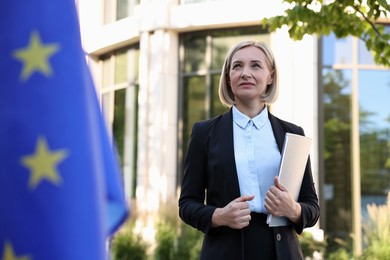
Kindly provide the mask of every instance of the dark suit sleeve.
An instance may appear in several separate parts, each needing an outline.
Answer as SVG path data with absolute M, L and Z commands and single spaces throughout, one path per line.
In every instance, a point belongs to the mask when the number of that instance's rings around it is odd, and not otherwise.
M 204 133 L 206 128 L 200 123 L 195 123 L 193 127 L 186 155 L 184 167 L 184 174 L 181 187 L 181 191 L 179 199 L 179 216 L 184 222 L 205 233 L 210 228 L 212 215 L 216 207 L 205 205 L 205 191 L 207 183 L 207 145 L 205 142 L 206 136 Z
M 294 224 L 294 228 L 298 234 L 301 234 L 304 228 L 314 226 L 318 220 L 320 215 L 320 211 L 317 194 L 316 192 L 311 169 L 310 156 L 307 162 L 303 179 L 298 199 L 298 202 L 301 206 L 302 211 L 301 212 L 301 219 L 299 223 Z M 299 134 L 304 135 L 304 132 L 302 128 L 299 128 Z

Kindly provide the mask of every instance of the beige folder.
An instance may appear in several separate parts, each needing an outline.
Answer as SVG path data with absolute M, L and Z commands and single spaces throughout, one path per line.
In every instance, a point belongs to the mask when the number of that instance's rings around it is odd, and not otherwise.
M 312 139 L 308 137 L 300 135 L 290 133 L 286 133 L 285 139 L 282 152 L 282 156 L 280 165 L 279 174 L 280 181 L 283 186 L 287 188 L 287 189 L 296 201 L 299 195 L 304 173 L 308 158 L 310 150 Z M 269 214 L 267 219 L 267 223 L 270 227 L 279 226 L 284 226 L 289 224 L 289 220 L 285 217 L 279 217 L 273 216 Z

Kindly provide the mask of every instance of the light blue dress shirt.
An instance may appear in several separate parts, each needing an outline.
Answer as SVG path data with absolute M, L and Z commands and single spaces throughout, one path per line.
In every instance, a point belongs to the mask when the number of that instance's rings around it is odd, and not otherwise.
M 254 199 L 248 202 L 252 212 L 267 213 L 264 206 L 266 194 L 269 189 L 274 183 L 274 178 L 278 173 L 281 157 L 272 129 L 268 116 L 268 111 L 266 106 L 261 113 L 252 119 L 242 113 L 234 106 L 233 111 L 234 152 L 241 196 L 246 195 L 255 195 Z

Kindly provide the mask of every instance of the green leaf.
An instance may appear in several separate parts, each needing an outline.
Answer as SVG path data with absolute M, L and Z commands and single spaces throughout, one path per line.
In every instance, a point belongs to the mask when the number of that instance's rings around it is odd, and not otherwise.
M 286 3 L 295 4 L 292 8 L 286 10 L 284 15 L 277 16 L 262 20 L 262 25 L 267 26 L 270 31 L 274 31 L 285 25 L 288 27 L 288 32 L 291 38 L 295 40 L 301 40 L 305 34 L 329 35 L 332 31 L 338 39 L 350 36 L 358 37 L 365 41 L 367 48 L 373 52 L 375 61 L 382 65 L 389 66 L 390 54 L 389 46 L 390 34 L 384 32 L 384 25 L 374 23 L 380 15 L 387 15 L 384 10 L 390 11 L 390 7 L 386 0 L 369 0 L 365 1 L 361 0 L 351 0 L 335 1 L 325 4 L 321 1 L 289 0 L 285 0 Z M 308 7 L 314 2 L 321 5 L 319 10 L 314 11 Z

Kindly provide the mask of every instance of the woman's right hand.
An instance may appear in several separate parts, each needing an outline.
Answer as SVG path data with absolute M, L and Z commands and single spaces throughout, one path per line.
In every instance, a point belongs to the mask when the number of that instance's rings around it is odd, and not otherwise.
M 247 196 L 242 196 L 230 202 L 229 204 L 222 208 L 217 208 L 214 212 L 212 218 L 212 227 L 227 226 L 234 229 L 241 229 L 249 225 L 249 221 L 251 220 L 249 205 L 247 202 L 253 200 L 254 195 L 249 195 Z

